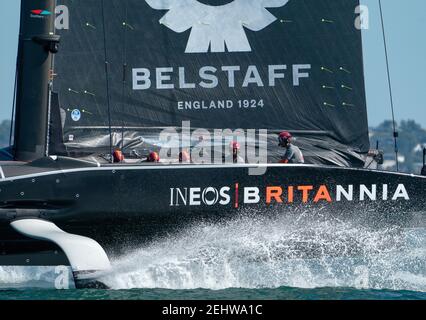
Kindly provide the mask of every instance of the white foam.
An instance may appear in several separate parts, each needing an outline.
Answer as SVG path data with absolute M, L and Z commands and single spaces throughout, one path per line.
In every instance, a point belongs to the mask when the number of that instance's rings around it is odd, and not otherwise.
M 293 221 L 283 218 L 276 219 L 256 218 L 251 217 L 220 224 L 200 224 L 189 228 L 177 236 L 171 236 L 146 246 L 114 261 L 114 273 L 103 280 L 114 289 L 145 288 L 190 289 L 199 288 L 217 289 L 234 288 L 272 288 L 284 286 L 305 288 L 324 287 L 348 287 L 405 290 L 426 291 L 426 231 L 422 229 L 401 230 L 396 227 L 376 230 L 338 221 Z
M 200 223 L 187 228 L 178 234 L 164 238 L 143 246 L 127 255 L 113 259 L 113 272 L 101 280 L 114 289 L 150 288 L 185 289 L 205 288 L 210 289 L 241 288 L 274 288 L 284 286 L 304 288 L 327 287 L 346 287 L 421 291 L 426 293 L 426 228 L 400 229 L 394 227 L 374 229 L 336 220 L 325 219 L 319 220 L 280 218 L 264 218 L 253 216 L 216 224 Z M 54 268 L 0 267 L 0 288 L 41 286 L 53 288 L 57 276 Z

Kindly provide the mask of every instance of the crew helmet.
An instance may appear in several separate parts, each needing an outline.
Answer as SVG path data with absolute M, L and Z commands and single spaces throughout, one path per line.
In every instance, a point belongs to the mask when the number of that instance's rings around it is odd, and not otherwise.
M 279 145 L 281 146 L 285 146 L 291 143 L 292 135 L 288 131 L 284 131 L 279 134 Z
M 159 162 L 160 160 L 160 158 L 157 152 L 151 152 L 148 157 L 147 160 L 149 162 Z
M 239 144 L 237 141 L 232 141 L 229 146 L 231 150 L 238 150 L 238 152 L 241 148 L 240 142 Z
M 123 154 L 121 150 L 120 149 L 116 149 L 115 151 L 114 149 L 113 155 L 113 159 L 114 163 L 116 163 L 123 162 L 125 159 Z

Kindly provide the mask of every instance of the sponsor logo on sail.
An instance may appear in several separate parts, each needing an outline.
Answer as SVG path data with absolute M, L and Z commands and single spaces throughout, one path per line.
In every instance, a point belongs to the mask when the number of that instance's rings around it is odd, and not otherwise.
M 246 29 L 256 32 L 264 29 L 277 20 L 275 16 L 266 9 L 271 8 L 275 8 L 282 7 L 287 4 L 289 0 L 235 0 L 225 5 L 215 6 L 204 4 L 196 0 L 145 0 L 153 9 L 160 10 L 169 10 L 160 20 L 160 23 L 175 32 L 180 33 L 191 30 L 185 53 L 230 52 L 251 52 L 252 49 L 246 34 Z
M 227 60 L 217 60 L 213 57 L 205 56 L 211 62 L 207 65 L 198 65 L 197 60 L 186 66 L 186 59 L 179 64 L 175 63 L 169 65 L 132 67 L 132 87 L 134 91 L 159 90 L 165 91 L 188 90 L 197 90 L 197 95 L 184 95 L 174 104 L 175 112 L 192 112 L 242 110 L 269 109 L 267 98 L 259 95 L 253 96 L 253 91 L 257 88 L 272 88 L 284 86 L 297 88 L 303 86 L 310 80 L 312 67 L 311 63 L 300 61 L 295 62 L 283 61 L 284 55 L 276 56 L 277 62 L 260 65 L 254 63 L 260 60 L 255 56 L 249 58 L 250 64 L 241 65 L 239 59 L 231 63 Z M 290 0 L 223 0 L 213 5 L 209 5 L 214 1 L 194 0 L 144 0 L 151 8 L 158 10 L 167 10 L 166 14 L 159 20 L 160 24 L 178 33 L 189 32 L 189 37 L 186 44 L 185 53 L 224 53 L 239 58 L 231 53 L 244 52 L 252 52 L 252 47 L 249 41 L 248 32 L 255 32 L 265 29 L 278 19 L 269 9 L 284 7 Z M 207 91 L 216 89 L 225 92 L 221 95 L 208 93 L 207 99 L 194 99 L 189 97 L 199 97 L 199 90 Z M 269 42 L 256 50 L 263 50 L 272 43 Z M 245 90 L 244 97 L 239 96 L 239 89 Z M 180 52 L 169 52 L 178 57 Z M 258 37 L 262 37 L 261 33 L 257 33 Z

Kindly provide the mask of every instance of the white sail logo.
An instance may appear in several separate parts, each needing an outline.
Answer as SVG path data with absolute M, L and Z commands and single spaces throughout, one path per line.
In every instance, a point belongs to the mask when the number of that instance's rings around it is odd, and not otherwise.
M 289 0 L 236 0 L 223 6 L 212 6 L 200 3 L 196 0 L 144 0 L 153 8 L 159 10 L 169 10 L 167 14 L 160 19 L 160 23 L 177 33 L 181 33 L 191 29 L 191 31 L 185 52 L 192 53 L 223 52 L 251 52 L 252 50 L 246 34 L 245 28 L 256 32 L 265 28 L 278 19 L 266 9 L 271 8 L 281 7 L 288 3 Z

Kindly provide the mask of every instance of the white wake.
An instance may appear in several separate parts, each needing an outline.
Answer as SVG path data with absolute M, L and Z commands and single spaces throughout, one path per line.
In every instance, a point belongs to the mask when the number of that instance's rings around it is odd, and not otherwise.
M 304 288 L 327 287 L 351 287 L 367 289 L 379 289 L 408 290 L 426 292 L 426 228 L 401 229 L 393 227 L 375 229 L 337 220 L 316 220 L 289 218 L 268 218 L 252 216 L 221 223 L 199 223 L 177 233 L 142 246 L 124 256 L 113 259 L 113 272 L 101 280 L 114 289 L 149 288 L 184 289 L 206 288 L 210 289 L 241 288 L 275 288 L 284 286 Z M 54 268 L 22 268 L 0 267 L 0 288 L 17 287 L 32 287 L 40 285 L 44 287 L 54 287 L 57 277 Z
M 179 234 L 161 239 L 114 261 L 114 272 L 103 280 L 114 289 L 143 288 L 191 289 L 198 288 L 218 289 L 233 288 L 274 288 L 284 286 L 305 288 L 324 287 L 345 287 L 426 291 L 426 229 L 400 229 L 393 227 L 375 230 L 336 220 L 332 221 L 312 221 L 290 220 L 286 218 L 265 218 L 245 217 L 230 222 L 215 224 L 201 224 L 191 227 Z

